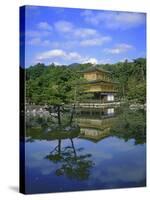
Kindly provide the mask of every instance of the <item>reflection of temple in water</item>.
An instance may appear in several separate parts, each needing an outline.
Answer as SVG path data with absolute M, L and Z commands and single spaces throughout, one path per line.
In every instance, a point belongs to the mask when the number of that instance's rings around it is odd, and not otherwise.
M 93 109 L 87 108 L 79 108 L 81 109 L 76 111 L 76 118 L 73 124 L 68 124 L 64 126 L 57 126 L 53 124 L 49 125 L 48 123 L 50 122 L 46 121 L 41 121 L 41 119 L 36 119 L 38 126 L 32 126 L 32 123 L 26 131 L 27 141 L 32 141 L 37 139 L 50 141 L 51 140 L 62 140 L 70 138 L 74 138 L 78 137 L 88 139 L 97 142 L 102 139 L 106 137 L 110 136 L 110 128 L 111 130 L 113 124 L 116 119 L 117 108 L 110 107 L 104 108 L 91 108 Z M 35 124 L 34 122 L 33 125 Z
M 77 123 L 79 124 L 80 128 L 80 138 L 82 138 L 94 141 L 95 142 L 97 142 L 102 139 L 111 135 L 110 130 L 112 126 L 115 119 L 116 114 L 114 108 L 107 108 L 103 109 L 97 109 L 97 111 L 95 110 L 89 110 L 89 115 L 86 110 L 82 110 L 80 113 L 80 114 L 77 119 Z

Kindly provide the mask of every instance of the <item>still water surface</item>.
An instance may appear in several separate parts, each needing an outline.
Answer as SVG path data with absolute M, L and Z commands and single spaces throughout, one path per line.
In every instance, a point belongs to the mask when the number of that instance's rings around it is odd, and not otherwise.
M 53 126 L 50 119 L 44 119 L 41 117 L 31 117 L 27 122 L 27 134 L 25 148 L 26 169 L 25 178 L 26 193 L 36 193 L 57 192 L 83 190 L 104 189 L 114 188 L 135 187 L 145 186 L 146 182 L 146 142 L 145 113 L 143 110 L 137 111 L 126 110 L 116 111 L 113 112 L 89 113 L 80 113 L 80 115 L 76 116 L 72 125 L 67 125 L 60 128 Z

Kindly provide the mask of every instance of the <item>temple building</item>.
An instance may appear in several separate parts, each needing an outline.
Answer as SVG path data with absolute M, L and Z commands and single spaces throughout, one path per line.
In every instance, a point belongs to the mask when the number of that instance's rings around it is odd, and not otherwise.
M 82 73 L 85 80 L 86 81 L 82 83 L 84 93 L 90 93 L 92 97 L 92 100 L 97 100 L 102 103 L 115 101 L 116 95 L 118 90 L 117 89 L 118 83 L 112 81 L 111 77 L 111 73 L 102 69 L 93 66 L 81 72 Z

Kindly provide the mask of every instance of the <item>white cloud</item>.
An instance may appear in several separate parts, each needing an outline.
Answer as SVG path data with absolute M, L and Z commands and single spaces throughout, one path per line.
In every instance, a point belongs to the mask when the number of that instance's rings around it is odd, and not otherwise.
M 36 62 L 44 62 L 49 63 L 47 62 L 52 62 L 58 65 L 67 64 L 75 62 L 84 63 L 90 63 L 94 65 L 95 64 L 101 63 L 102 64 L 110 63 L 110 60 L 108 59 L 99 60 L 93 57 L 80 55 L 78 52 L 71 52 L 65 51 L 61 49 L 54 49 L 52 50 L 46 51 L 41 53 L 36 56 L 35 61 Z
M 50 40 L 45 39 L 45 40 L 42 41 L 42 46 L 49 46 L 51 44 Z
M 87 43 L 91 43 L 91 45 L 94 41 L 95 44 L 97 41 L 98 45 L 101 44 L 106 41 L 110 40 L 110 37 L 106 36 L 101 36 L 99 32 L 95 29 L 91 28 L 85 28 L 77 27 L 68 21 L 57 21 L 54 25 L 55 29 L 59 32 L 64 34 L 65 33 L 64 37 L 65 35 L 66 37 L 66 35 L 70 37 L 70 38 L 74 37 L 76 39 L 89 39 L 89 42 L 88 40 Z M 86 41 L 84 42 L 81 41 L 81 44 L 83 44 L 83 47 L 86 42 Z M 93 40 L 93 41 L 90 41 L 90 38 Z M 78 41 L 77 42 L 78 44 Z
M 97 64 L 98 62 L 99 61 L 95 58 L 92 58 L 87 56 L 85 57 L 86 56 L 81 56 L 79 53 L 75 52 L 67 52 L 61 49 L 54 49 L 49 51 L 43 52 L 41 53 L 36 56 L 36 61 L 39 62 L 44 61 L 48 62 L 47 61 L 55 63 L 64 63 L 64 64 L 69 62 L 70 63 L 74 62 L 87 63 Z
M 36 37 L 34 38 L 35 37 L 32 38 L 28 40 L 27 39 L 27 43 L 28 45 L 41 46 L 49 46 L 51 44 L 50 40 L 44 39 L 38 38 L 40 37 Z
M 79 41 L 78 41 L 74 39 L 75 40 L 67 40 L 55 41 L 51 41 L 50 43 L 50 47 L 54 49 L 62 49 L 62 48 L 66 50 L 72 50 L 72 48 L 80 46 L 79 45 Z
M 63 21 L 57 21 L 54 25 L 57 31 L 66 33 L 67 32 L 72 32 L 73 30 L 73 24 L 70 22 L 62 20 Z
M 50 35 L 50 31 L 44 30 L 40 31 L 42 30 L 28 30 L 26 33 L 27 38 L 41 37 L 39 38 L 44 37 L 45 37 Z
M 68 59 L 73 60 L 71 59 L 75 60 L 79 60 L 82 59 L 80 54 L 79 54 L 76 52 L 72 52 L 67 55 Z
M 102 37 L 89 39 L 84 40 L 83 39 L 80 43 L 81 46 L 99 46 L 105 43 L 105 42 L 109 42 L 111 39 L 111 37 L 107 36 L 100 36 Z
M 68 21 L 61 20 L 56 22 L 55 22 L 54 26 L 56 31 L 61 34 L 63 34 L 64 37 L 67 37 L 67 41 L 63 42 L 55 42 L 53 48 L 63 48 L 68 49 L 79 46 L 85 47 L 90 46 L 98 46 L 110 41 L 112 37 L 108 36 L 102 35 L 96 29 L 85 27 L 87 28 L 83 28 L 75 26 L 74 24 Z
M 29 37 L 39 37 L 40 36 L 40 32 L 38 31 L 33 30 L 29 30 L 27 31 L 26 32 L 26 36 Z
M 41 22 L 37 24 L 37 27 L 42 30 L 46 30 L 51 31 L 52 29 L 52 27 L 46 22 Z
M 85 21 L 88 23 L 95 25 L 98 25 L 100 22 L 100 13 L 95 12 L 94 14 L 94 12 L 89 10 L 86 10 L 82 12 L 81 15 L 82 16 L 83 16 Z
M 81 14 L 84 18 L 84 20 L 88 23 L 95 25 L 103 25 L 107 27 L 107 28 L 114 29 L 121 29 L 125 30 L 125 29 L 137 27 L 140 25 L 145 23 L 145 15 L 142 13 L 124 12 L 112 12 L 108 11 L 102 12 L 98 12 L 88 11 L 88 10 L 81 13 L 83 14 Z
M 46 51 L 42 53 L 41 53 L 37 56 L 37 60 L 44 60 L 50 58 L 59 58 L 66 57 L 66 52 L 62 51 L 64 50 L 58 49 L 53 49 L 55 50 Z
M 80 37 L 83 38 L 96 35 L 97 33 L 98 35 L 97 30 L 89 28 L 83 28 L 77 27 L 70 22 L 68 21 L 57 21 L 54 25 L 54 26 L 58 32 L 67 33 L 68 33 L 72 36 Z
M 119 44 L 117 45 L 113 48 L 108 48 L 104 50 L 106 53 L 114 54 L 118 54 L 126 52 L 135 48 L 131 45 L 127 44 L 122 43 L 124 44 Z
M 97 30 L 89 28 L 77 28 L 74 30 L 73 31 L 74 36 L 82 38 L 85 38 L 98 35 L 98 34 Z
M 37 55 L 36 60 L 42 60 L 53 59 L 57 59 L 70 60 L 70 61 L 72 60 L 81 61 L 82 59 L 81 55 L 79 53 L 75 52 L 67 52 L 61 49 L 54 49 L 52 50 L 47 51 L 40 53 L 41 54 Z
M 90 58 L 88 59 L 83 61 L 82 63 L 84 64 L 85 63 L 98 64 L 98 60 L 95 58 Z
M 27 44 L 32 45 L 37 45 L 41 44 L 41 39 L 39 38 L 33 38 L 29 40 L 28 39 Z
M 26 44 L 30 45 L 43 46 L 47 46 L 51 44 L 49 39 L 47 38 L 50 36 L 52 28 L 47 22 L 41 22 L 37 24 L 37 29 L 33 30 L 30 30 L 26 31 Z
M 111 63 L 111 60 L 109 59 L 101 59 L 99 60 L 95 58 L 88 58 L 82 61 L 83 65 L 85 63 L 98 64 L 106 64 Z

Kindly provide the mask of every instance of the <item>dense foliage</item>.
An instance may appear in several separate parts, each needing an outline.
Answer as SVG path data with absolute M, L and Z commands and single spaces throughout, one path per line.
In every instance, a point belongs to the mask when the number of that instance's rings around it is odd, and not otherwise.
M 146 141 L 146 117 L 145 112 L 143 109 L 135 110 L 130 110 L 127 108 L 121 108 L 111 128 L 111 133 L 116 136 L 120 138 L 122 138 L 126 141 L 133 139 L 135 140 L 135 144 L 144 144 Z
M 125 62 L 121 62 L 111 65 L 105 65 L 102 67 L 112 72 L 112 75 L 115 80 L 118 81 L 119 91 L 119 96 L 127 100 L 130 100 L 137 103 L 145 103 L 146 101 L 146 59 L 142 58 L 139 58 L 132 61 L 133 62 L 129 62 L 126 60 Z
M 84 64 L 74 64 L 67 66 L 56 66 L 53 64 L 47 66 L 39 63 L 26 69 L 26 97 L 27 103 L 31 104 L 32 103 L 42 105 L 49 104 L 53 105 L 57 105 L 74 102 L 75 99 L 78 100 L 84 99 L 88 96 L 81 94 L 82 88 L 77 84 L 83 81 L 82 75 L 78 72 L 92 66 L 90 63 Z M 118 94 L 120 98 L 124 98 L 124 99 L 133 101 L 137 103 L 145 103 L 146 99 L 146 59 L 142 58 L 137 59 L 130 62 L 127 61 L 114 64 L 96 65 L 99 67 L 108 70 L 112 73 L 112 79 L 118 82 L 119 92 Z

